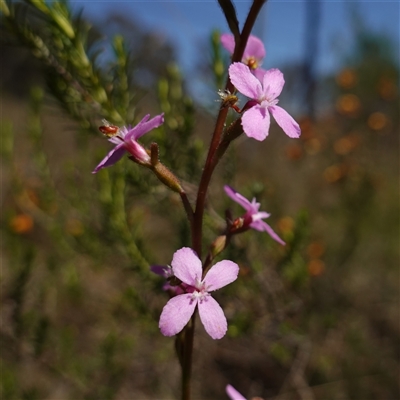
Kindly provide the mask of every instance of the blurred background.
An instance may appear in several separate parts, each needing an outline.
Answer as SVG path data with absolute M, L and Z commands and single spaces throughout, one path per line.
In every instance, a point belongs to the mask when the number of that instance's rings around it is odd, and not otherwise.
M 160 335 L 157 321 L 167 298 L 160 279 L 149 272 L 149 264 L 170 264 L 174 250 L 190 244 L 189 229 L 178 197 L 163 187 L 151 173 L 126 159 L 92 176 L 91 171 L 112 147 L 97 130 L 103 117 L 118 125 L 136 122 L 146 114 L 165 113 L 165 125 L 142 139 L 145 146 L 156 140 L 161 147 L 161 160 L 181 177 L 193 201 L 218 107 L 217 89 L 224 87 L 229 56 L 219 45 L 219 34 L 229 30 L 217 2 L 74 2 L 45 13 L 28 2 L 15 2 L 14 20 L 3 13 L 1 25 L 1 250 L 1 395 L 3 399 L 171 399 L 180 397 L 179 366 L 174 353 L 174 340 Z M 229 382 L 247 398 L 258 396 L 268 399 L 399 399 L 399 66 L 399 2 L 314 2 L 300 1 L 267 3 L 253 32 L 264 40 L 267 52 L 263 68 L 281 68 L 287 80 L 279 103 L 301 123 L 302 135 L 299 140 L 290 139 L 273 123 L 269 137 L 262 143 L 241 137 L 234 142 L 217 170 L 210 189 L 205 224 L 204 248 L 223 230 L 225 209 L 239 217 L 243 211 L 222 194 L 222 185 L 228 183 L 249 198 L 256 197 L 271 215 L 268 222 L 288 244 L 284 247 L 255 230 L 238 236 L 220 257 L 233 260 L 241 266 L 239 280 L 214 295 L 225 310 L 230 329 L 224 339 L 212 342 L 199 323 L 195 339 L 193 399 L 223 399 Z M 251 2 L 236 2 L 239 21 L 242 25 Z M 73 39 L 64 20 L 55 20 L 54 15 L 67 15 L 77 32 Z M 85 49 L 87 64 L 77 43 Z

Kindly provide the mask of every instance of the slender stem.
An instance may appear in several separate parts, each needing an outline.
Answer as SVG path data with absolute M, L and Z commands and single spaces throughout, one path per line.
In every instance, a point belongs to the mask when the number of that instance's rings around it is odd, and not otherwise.
M 192 207 L 185 192 L 181 192 L 180 194 L 183 205 L 187 216 L 190 224 L 192 230 L 193 224 L 193 217 L 194 215 Z
M 197 312 L 195 312 L 191 318 L 190 322 L 186 327 L 184 333 L 185 334 L 184 341 L 184 349 L 182 367 L 182 400 L 190 400 L 191 390 L 191 382 L 192 364 L 193 344 L 194 340 L 195 322 Z
M 187 200 L 186 196 L 181 196 L 185 209 L 191 222 L 192 238 L 192 248 L 197 254 L 201 259 L 202 247 L 202 230 L 205 201 L 209 184 L 214 170 L 220 158 L 227 148 L 229 143 L 223 145 L 224 149 L 218 155 L 216 153 L 220 145 L 224 127 L 229 108 L 227 107 L 221 107 L 217 118 L 208 153 L 198 189 L 195 212 L 193 213 L 190 205 Z M 192 364 L 192 359 L 195 323 L 196 313 L 194 313 L 189 324 L 185 328 L 182 369 L 182 400 L 190 400 L 190 395 Z M 232 62 L 241 61 L 249 36 L 258 14 L 266 0 L 254 0 L 248 15 L 239 40 L 235 45 L 235 49 L 232 58 Z M 225 89 L 231 92 L 234 88 L 228 76 Z
M 193 244 L 193 248 L 201 259 L 202 245 L 202 226 L 205 203 L 206 195 L 213 171 L 218 163 L 219 159 L 213 160 L 216 151 L 220 143 L 225 122 L 229 108 L 225 107 L 220 109 L 217 119 L 202 176 L 200 181 L 194 215 L 192 238 Z M 235 44 L 235 49 L 232 58 L 232 62 L 241 61 L 248 39 L 257 17 L 262 7 L 266 0 L 254 0 L 241 33 L 239 42 Z M 234 88 L 228 76 L 225 89 L 231 92 Z

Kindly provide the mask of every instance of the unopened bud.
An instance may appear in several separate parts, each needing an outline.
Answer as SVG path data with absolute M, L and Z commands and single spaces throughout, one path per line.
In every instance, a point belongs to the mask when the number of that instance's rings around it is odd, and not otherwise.
M 159 161 L 158 156 L 158 146 L 156 143 L 152 143 L 150 147 L 151 151 L 150 150 L 151 160 L 151 165 L 150 167 L 156 175 L 160 181 L 174 191 L 178 193 L 185 193 L 177 177 L 164 165 Z
M 182 187 L 177 177 L 166 167 L 160 162 L 159 162 L 154 166 L 153 164 L 152 168 L 151 168 L 161 182 L 177 193 L 182 193 L 184 192 Z
M 211 245 L 210 252 L 212 256 L 212 258 L 214 258 L 220 253 L 224 250 L 227 244 L 227 236 L 225 235 L 221 235 L 220 237 L 219 235 Z

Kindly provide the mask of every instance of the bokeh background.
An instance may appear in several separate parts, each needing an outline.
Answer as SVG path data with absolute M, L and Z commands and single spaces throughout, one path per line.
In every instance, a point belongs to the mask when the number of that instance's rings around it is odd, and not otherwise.
M 268 221 L 288 244 L 284 247 L 256 231 L 238 236 L 221 256 L 235 261 L 242 267 L 238 281 L 215 294 L 229 319 L 229 333 L 220 341 L 211 341 L 199 323 L 195 339 L 193 399 L 224 399 L 224 386 L 231 382 L 245 397 L 260 396 L 266 399 L 399 399 L 399 52 L 399 4 L 395 2 L 268 2 L 254 30 L 265 42 L 267 53 L 263 68 L 279 67 L 287 80 L 279 103 L 302 124 L 301 140 L 290 139 L 274 124 L 269 137 L 261 143 L 242 137 L 235 141 L 217 170 L 210 191 L 205 222 L 205 247 L 224 229 L 224 211 L 229 208 L 236 217 L 243 211 L 223 195 L 222 184 L 229 183 L 249 198 L 255 196 L 272 215 Z M 58 56 L 58 64 L 45 63 L 3 16 L 1 42 L 1 346 L 1 397 L 5 399 L 171 399 L 179 397 L 179 367 L 174 352 L 174 339 L 162 337 L 158 329 L 158 318 L 167 298 L 159 278 L 149 272 L 149 264 L 169 264 L 176 249 L 190 244 L 189 231 L 179 198 L 161 185 L 149 172 L 126 160 L 93 176 L 91 172 L 111 146 L 95 129 L 107 115 L 73 86 L 76 81 L 92 96 L 96 85 L 66 57 Z M 165 126 L 142 140 L 147 146 L 153 139 L 160 143 L 162 160 L 182 178 L 192 201 L 217 111 L 217 89 L 223 87 L 229 56 L 218 44 L 219 33 L 228 30 L 217 2 L 72 2 L 72 17 L 78 27 L 87 26 L 85 46 L 113 107 L 129 122 L 164 111 L 166 118 Z M 19 3 L 17 19 L 19 26 L 29 26 L 49 41 L 57 39 L 48 21 L 27 4 Z M 251 2 L 236 2 L 239 20 L 242 24 Z M 123 37 L 130 58 L 125 58 L 119 35 Z M 69 67 L 73 78 L 65 77 Z

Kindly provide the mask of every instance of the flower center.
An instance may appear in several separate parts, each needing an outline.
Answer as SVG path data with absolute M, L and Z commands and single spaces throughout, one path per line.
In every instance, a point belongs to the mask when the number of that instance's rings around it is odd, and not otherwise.
M 204 300 L 209 296 L 205 283 L 200 281 L 198 278 L 196 278 L 195 289 L 193 293 L 192 294 L 192 300 L 199 299 L 197 300 L 201 302 Z
M 198 299 L 199 303 L 200 302 L 206 301 L 208 296 L 210 296 L 210 294 L 204 289 L 200 291 L 194 291 L 192 294 L 192 300 Z
M 258 61 L 254 56 L 250 56 L 245 60 L 245 64 L 251 69 L 253 69 L 253 70 L 258 68 Z
M 259 104 L 260 104 L 261 107 L 267 107 L 276 105 L 279 101 L 279 100 L 275 98 L 275 99 L 262 98 Z

